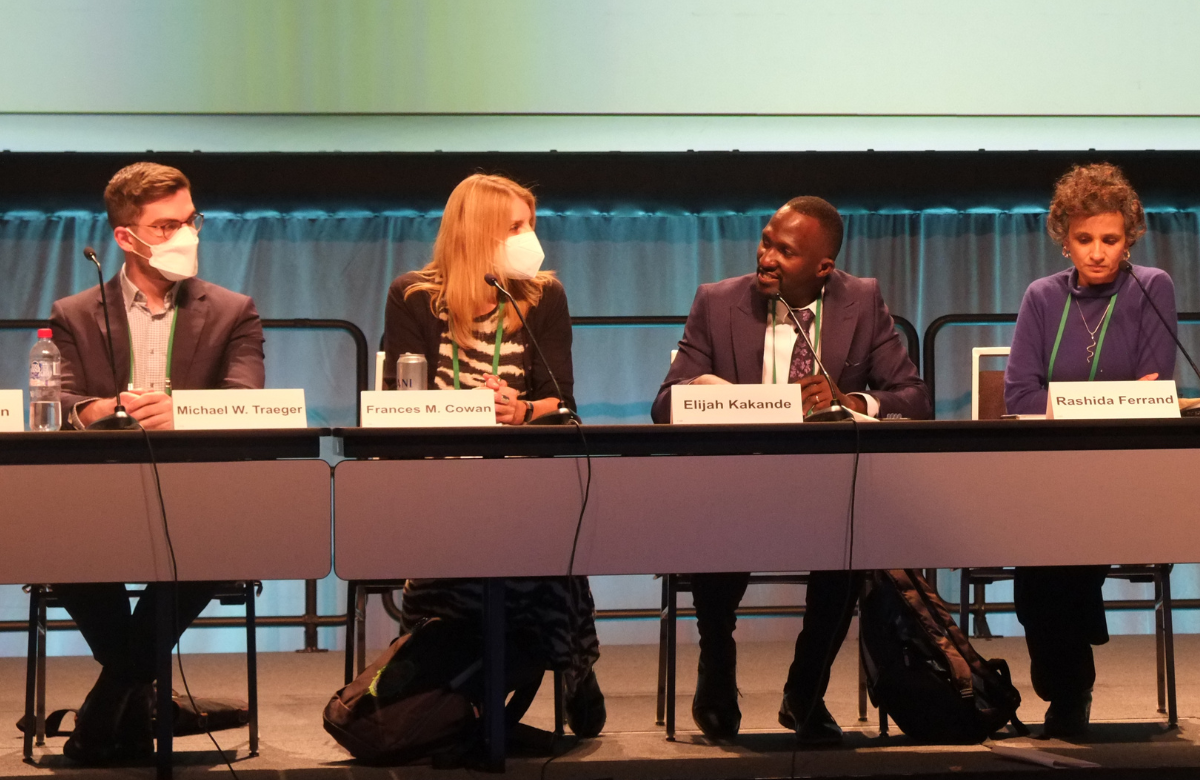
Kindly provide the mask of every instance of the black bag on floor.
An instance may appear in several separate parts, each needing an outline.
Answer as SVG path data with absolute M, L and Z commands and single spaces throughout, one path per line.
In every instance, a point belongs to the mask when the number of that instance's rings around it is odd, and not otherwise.
M 356 758 L 371 764 L 403 764 L 439 753 L 460 753 L 476 738 L 477 704 L 482 694 L 482 647 L 478 634 L 457 622 L 432 619 L 420 622 L 411 632 L 398 638 L 353 681 L 334 695 L 323 712 L 324 729 Z M 506 648 L 506 690 L 515 692 L 504 712 L 510 727 L 528 710 L 544 671 L 510 644 Z
M 956 625 L 946 604 L 915 570 L 880 570 L 872 573 L 860 609 L 860 634 L 863 661 L 872 702 L 888 714 L 905 734 L 919 742 L 952 744 L 980 742 L 1011 722 L 1020 736 L 1029 732 L 1015 715 L 1022 698 L 1012 683 L 1006 661 L 999 659 L 983 660 Z

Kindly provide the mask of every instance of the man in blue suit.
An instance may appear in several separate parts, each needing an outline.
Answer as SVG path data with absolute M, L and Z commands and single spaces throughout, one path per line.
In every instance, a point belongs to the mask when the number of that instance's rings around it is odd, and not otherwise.
M 931 416 L 931 396 L 901 342 L 875 279 L 855 277 L 834 268 L 845 228 L 834 206 L 817 197 L 798 197 L 781 207 L 764 228 L 757 252 L 756 273 L 701 286 L 696 295 L 676 357 L 651 409 L 655 423 L 670 422 L 670 388 L 677 384 L 799 383 L 806 413 L 827 408 L 834 402 L 867 416 L 919 419 Z M 807 590 L 805 619 L 785 687 L 779 723 L 796 730 L 800 741 L 813 745 L 839 743 L 843 734 L 823 703 L 831 662 L 847 633 L 861 579 L 854 571 L 812 572 Z M 732 739 L 740 727 L 736 677 L 735 611 L 749 582 L 749 573 L 693 574 L 693 595 L 700 637 L 700 658 L 693 716 L 702 733 L 714 740 Z M 796 312 L 810 340 L 802 339 L 786 308 L 774 299 L 779 294 Z M 817 357 L 825 365 L 833 385 L 817 369 Z

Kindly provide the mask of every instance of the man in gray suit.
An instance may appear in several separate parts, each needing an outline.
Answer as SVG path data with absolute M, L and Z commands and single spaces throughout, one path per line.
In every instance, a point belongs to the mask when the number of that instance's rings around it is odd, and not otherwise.
M 929 392 L 898 337 L 876 280 L 857 278 L 834 268 L 844 232 L 842 219 L 833 205 L 817 197 L 799 197 L 780 208 L 764 228 L 758 249 L 756 273 L 699 287 L 675 359 L 653 405 L 652 416 L 656 423 L 670 422 L 670 388 L 677 384 L 797 383 L 801 386 L 805 413 L 826 408 L 836 399 L 842 406 L 872 417 L 928 418 L 932 412 Z M 843 734 L 823 703 L 832 659 L 848 630 L 861 578 L 851 571 L 812 572 L 807 592 L 804 627 L 798 637 L 779 715 L 780 724 L 796 730 L 800 741 L 811 745 L 839 743 Z M 692 579 L 701 650 L 693 717 L 706 736 L 716 740 L 732 739 L 740 726 L 736 679 L 735 611 L 749 582 L 749 573 L 693 574 Z M 818 354 L 814 355 L 777 295 L 793 307 Z M 828 371 L 832 386 L 817 369 L 818 356 Z
M 99 286 L 55 302 L 51 317 L 54 340 L 61 353 L 64 411 L 72 425 L 80 429 L 114 412 L 118 392 L 128 413 L 147 429 L 173 429 L 171 389 L 263 388 L 264 381 L 262 324 L 251 298 L 196 279 L 198 235 L 204 218 L 194 207 L 188 179 L 177 169 L 151 163 L 136 163 L 116 173 L 104 191 L 108 218 L 126 260 L 120 272 L 105 285 L 119 387 L 114 386 Z M 76 622 L 103 671 L 79 711 L 73 734 L 64 747 L 64 755 L 81 763 L 92 765 L 143 757 L 153 752 L 150 722 L 151 684 L 154 678 L 155 597 L 162 586 L 151 583 L 132 612 L 122 583 L 55 584 L 54 593 Z M 212 597 L 216 583 L 184 582 L 177 591 L 179 633 L 195 619 Z

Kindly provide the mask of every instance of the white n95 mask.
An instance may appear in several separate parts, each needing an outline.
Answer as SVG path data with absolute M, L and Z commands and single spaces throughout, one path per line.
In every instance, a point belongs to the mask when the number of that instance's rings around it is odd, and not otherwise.
M 134 252 L 140 256 L 149 260 L 149 264 L 170 281 L 179 281 L 197 276 L 198 268 L 198 233 L 188 225 L 182 225 L 169 239 L 160 244 L 151 245 L 129 231 L 135 239 L 149 247 L 150 257 Z
M 498 254 L 497 263 L 498 269 L 506 278 L 518 280 L 534 279 L 541 266 L 545 254 L 533 230 L 508 237 Z

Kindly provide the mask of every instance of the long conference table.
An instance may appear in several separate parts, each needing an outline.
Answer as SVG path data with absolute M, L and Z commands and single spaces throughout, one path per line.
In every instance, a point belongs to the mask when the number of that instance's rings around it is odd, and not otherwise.
M 1200 561 L 1200 479 L 1200 419 L 1164 421 L 1061 422 L 1057 421 L 835 423 L 769 426 L 615 426 L 422 429 L 334 429 L 343 460 L 333 468 L 331 519 L 329 465 L 317 458 L 322 430 L 152 434 L 180 580 L 318 579 L 329 572 L 331 520 L 334 570 L 345 581 L 411 577 L 477 577 L 485 580 L 485 741 L 488 768 L 503 769 L 503 577 L 718 571 L 787 571 Z M 141 433 L 0 434 L 0 490 L 5 497 L 6 544 L 0 547 L 0 583 L 171 581 L 171 571 L 153 478 Z M 159 731 L 159 774 L 170 776 L 170 733 Z M 160 701 L 170 690 L 170 657 L 159 645 Z
M 489 767 L 503 768 L 502 674 L 504 577 L 723 571 L 789 572 L 830 569 L 937 568 L 1200 561 L 1200 419 L 1158 421 L 1050 421 L 834 423 L 767 426 L 614 426 L 429 429 L 337 429 L 345 460 L 334 470 L 335 570 L 346 581 L 411 577 L 484 577 L 485 671 L 494 684 L 485 687 L 484 727 Z M 581 520 L 579 511 L 585 490 L 589 499 Z
M 146 437 L 140 432 L 0 433 L 0 488 L 4 541 L 0 546 L 0 582 L 7 584 L 102 582 L 166 582 L 208 580 L 320 579 L 330 573 L 330 470 L 320 456 L 320 440 L 327 429 L 233 432 L 151 432 L 149 436 L 161 483 L 164 519 Z M 174 601 L 165 594 L 157 602 L 157 713 L 171 713 L 172 672 L 170 627 L 174 617 Z M 172 765 L 172 718 L 157 718 L 157 775 L 170 778 Z M 32 678 L 27 681 L 26 724 L 32 724 Z M 25 751 L 30 754 L 32 731 L 26 728 Z M 173 571 L 171 546 L 178 571 Z

